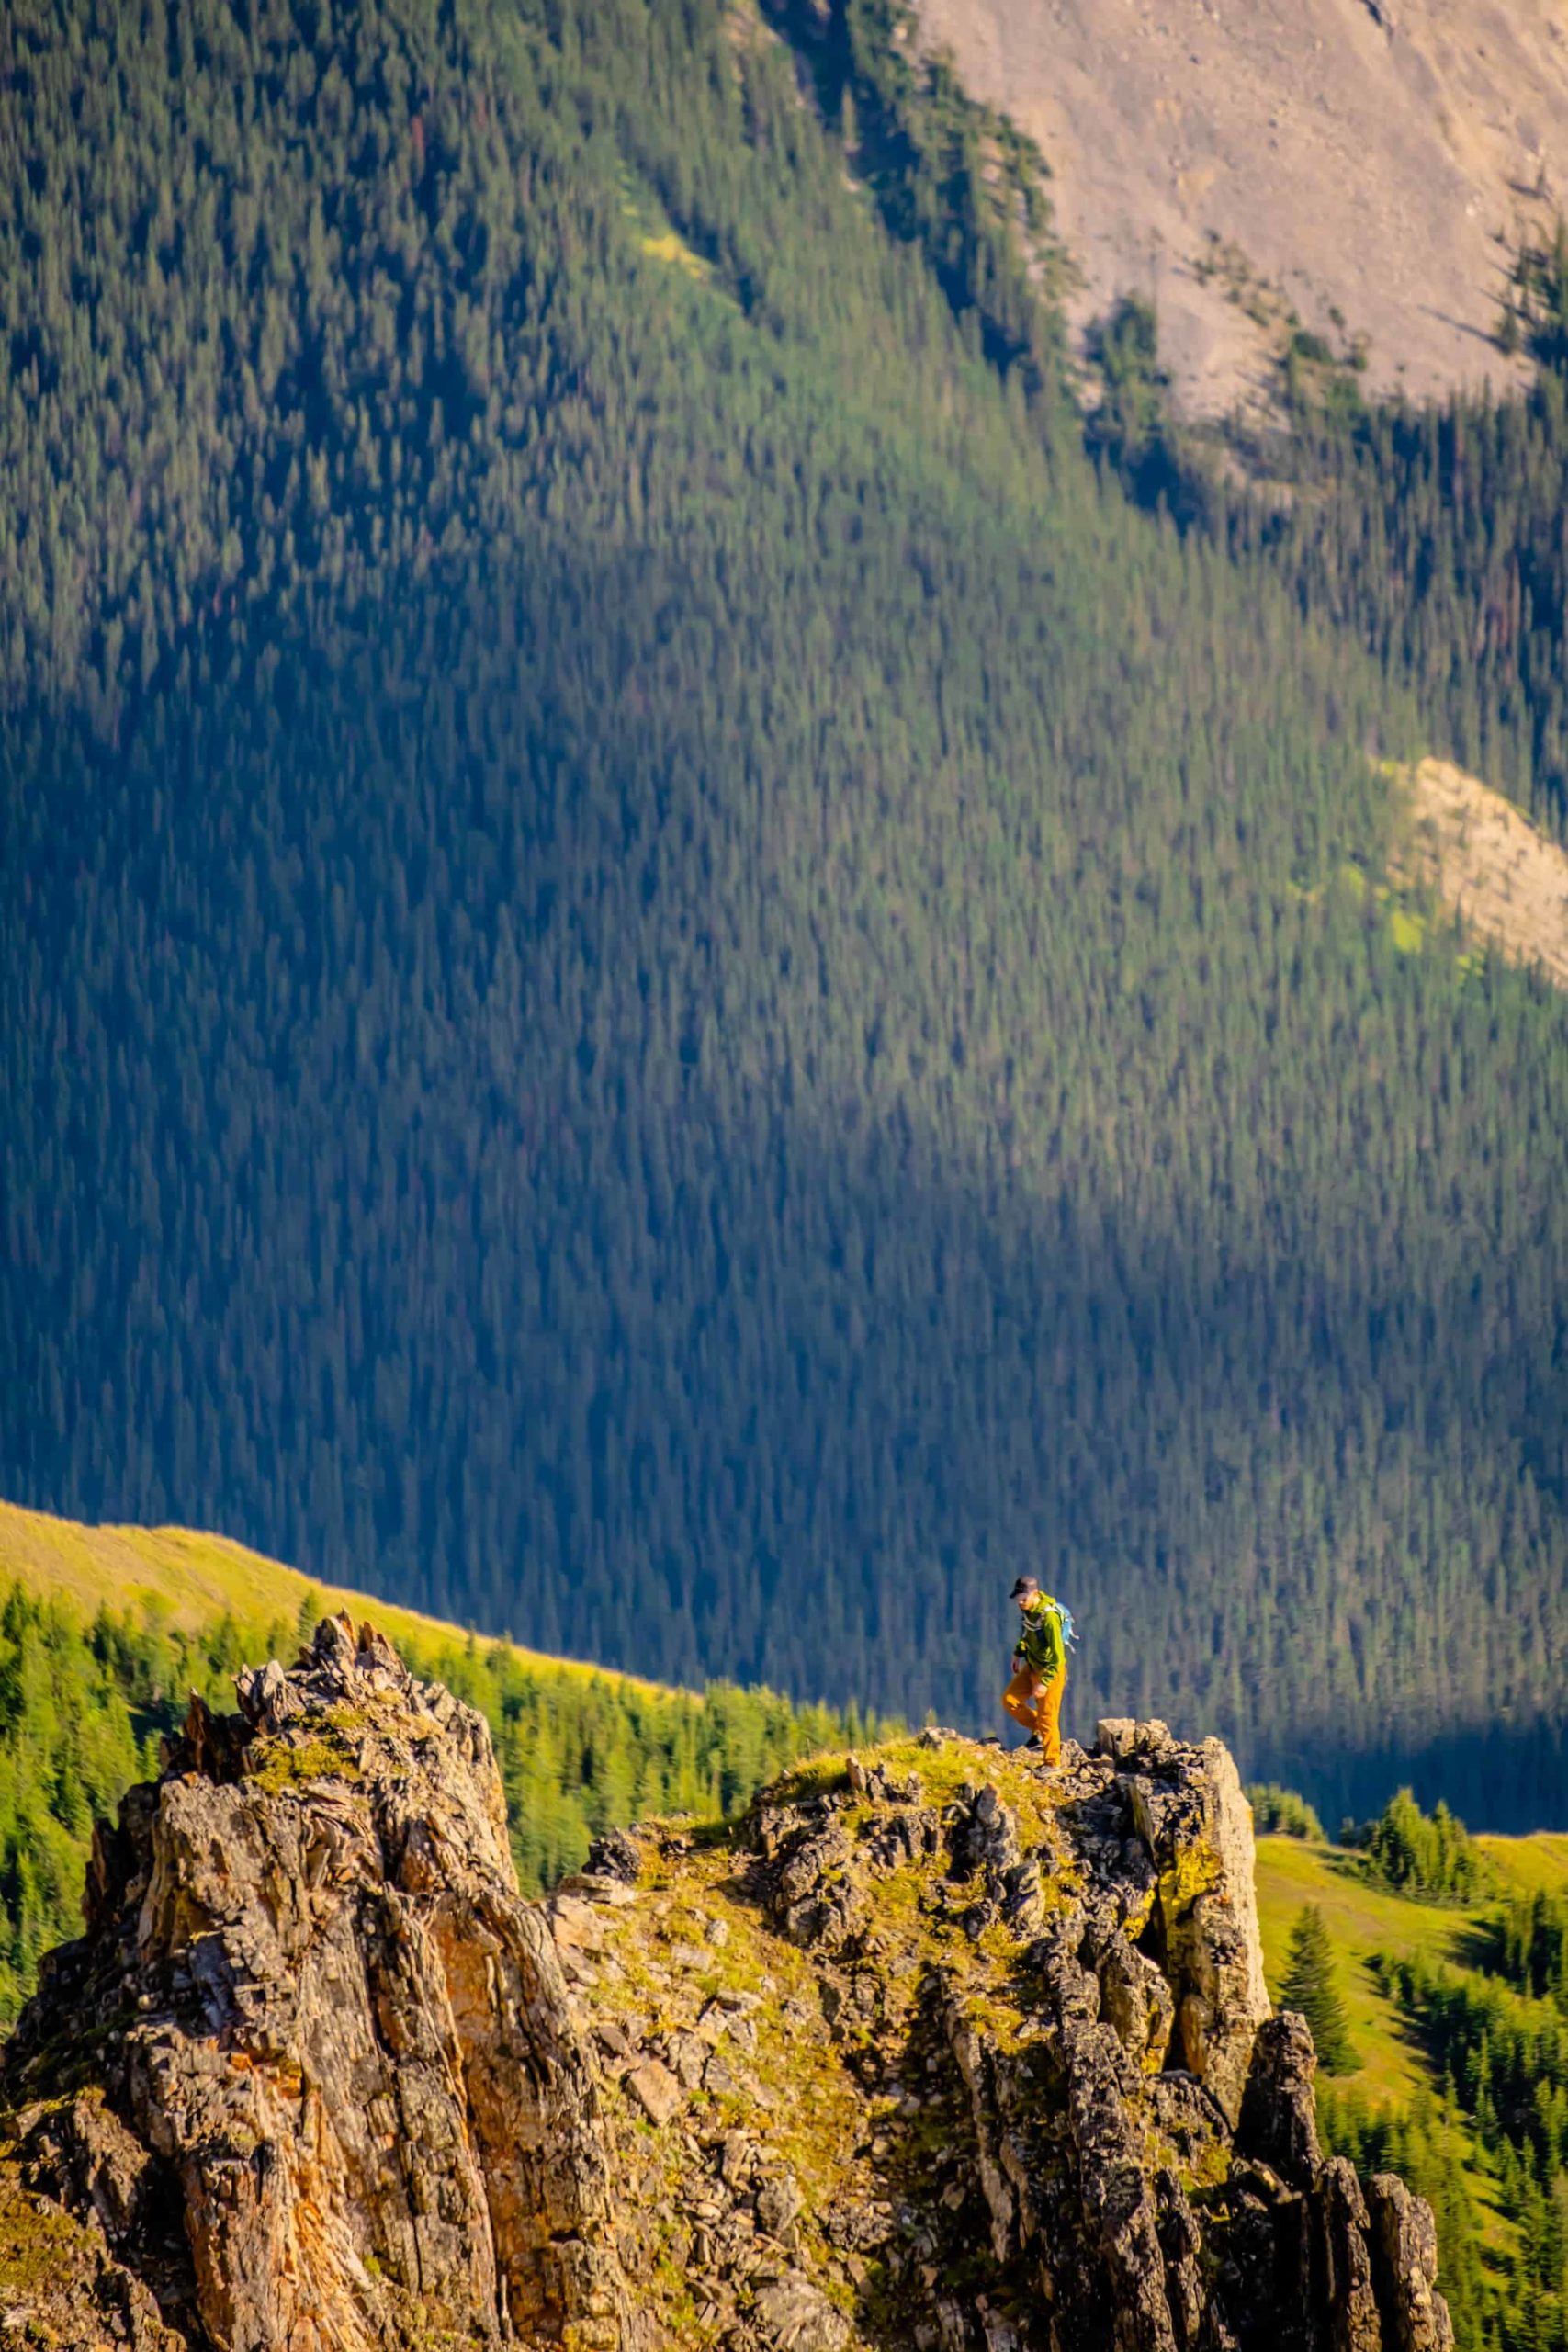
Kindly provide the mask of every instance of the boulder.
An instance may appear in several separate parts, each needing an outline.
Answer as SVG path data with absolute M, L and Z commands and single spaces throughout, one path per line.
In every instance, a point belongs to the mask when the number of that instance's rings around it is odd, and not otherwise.
M 1432 2209 L 1393 2174 L 1380 2173 L 1372 2177 L 1367 2191 L 1371 2227 L 1372 2277 L 1384 2324 L 1387 2352 L 1452 2352 L 1453 2330 L 1446 2301 L 1437 2290 L 1438 2241 Z
M 848 2322 L 826 2295 L 807 2279 L 793 2272 L 782 2279 L 762 2285 L 755 2300 L 755 2320 L 763 2342 L 776 2352 L 846 2352 L 852 2336 Z
M 624 2079 L 626 2087 L 654 2126 L 664 2126 L 678 2113 L 685 2103 L 685 2095 L 678 2077 L 657 2058 L 647 2058 L 628 2071 Z

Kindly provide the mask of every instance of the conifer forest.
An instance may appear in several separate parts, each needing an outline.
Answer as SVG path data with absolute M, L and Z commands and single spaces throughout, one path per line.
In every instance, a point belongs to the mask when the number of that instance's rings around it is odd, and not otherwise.
M 1568 1009 L 1542 978 L 1473 953 L 1438 919 L 1402 931 L 1375 890 L 1400 822 L 1382 763 L 1433 750 L 1462 760 L 1568 833 L 1564 374 L 1542 271 L 1538 386 L 1514 403 L 1299 414 L 1294 509 L 1190 471 L 1146 381 L 1087 429 L 1058 315 L 1047 159 L 902 44 L 894 0 L 762 12 L 740 0 L 8 0 L 0 48 L 0 1493 L 75 1517 L 204 1525 L 478 1630 L 672 1682 L 763 1681 L 798 1700 L 998 1729 L 1015 1573 L 1034 1572 L 1078 1619 L 1066 1727 L 1114 1712 L 1217 1735 L 1337 1823 L 1404 1783 L 1484 1829 L 1561 1822 L 1568 1713 Z M 1489 2098 L 1512 2113 L 1495 2034 Z M 1475 2030 L 1443 2013 L 1461 2070 Z

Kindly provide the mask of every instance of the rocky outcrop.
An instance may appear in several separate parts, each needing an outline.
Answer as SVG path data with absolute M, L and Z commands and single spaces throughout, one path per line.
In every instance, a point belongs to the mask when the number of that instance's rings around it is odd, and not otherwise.
M 441 1689 L 416 1684 L 379 1636 L 327 1620 L 296 1673 L 273 1665 L 240 1679 L 241 1715 L 217 1722 L 197 1703 L 158 1787 L 131 1792 L 115 1831 L 99 1833 L 87 1894 L 88 1936 L 53 1956 L 7 2054 L 6 2075 L 32 2176 L 95 2224 L 109 2252 L 151 2285 L 171 2326 L 229 2352 L 360 2352 L 379 2346 L 529 2339 L 612 2348 L 625 2339 L 625 2290 L 610 2240 L 611 2166 L 594 2081 L 544 1917 L 518 1898 L 498 1777 L 484 1721 Z M 87 2050 L 99 2075 L 92 2095 L 51 2098 Z
M 1402 2352 L 1451 2352 L 1453 2337 L 1446 2304 L 1436 2290 L 1438 2253 L 1433 2213 L 1426 2201 L 1412 2195 L 1398 2177 L 1385 2173 L 1373 2176 L 1367 2190 L 1372 2222 L 1371 2242 L 1372 2268 L 1383 2308 L 1392 2314 L 1393 2338 Z
M 541 1905 L 518 1900 L 486 1726 L 446 1692 L 413 1682 L 383 1641 L 334 1621 L 298 1665 L 242 1675 L 235 1717 L 196 1707 L 157 1786 L 132 1792 L 95 1851 L 85 1939 L 55 1956 L 5 2059 L 13 2139 L 0 2160 L 0 2285 L 7 2214 L 71 2246 L 48 2321 L 59 2342 L 130 2343 L 140 2352 L 353 2352 L 442 2345 L 724 2346 L 728 2352 L 1221 2352 L 1265 2341 L 1285 2352 L 1449 2352 L 1430 2211 L 1391 2175 L 1362 2184 L 1316 2143 L 1311 2039 L 1300 2018 L 1269 2017 L 1253 1905 L 1250 1820 L 1224 1748 L 1184 1746 L 1161 1725 L 1109 1723 L 1056 1773 L 945 1733 L 802 1770 L 728 1830 L 666 1824 L 605 1837 L 582 1873 Z
M 1210 1738 L 1196 1752 L 1175 1741 L 1164 1724 L 1108 1721 L 1097 1726 L 1096 1755 L 1115 1764 L 1114 1800 L 1131 1815 L 1140 1894 L 1153 1872 L 1153 1902 L 1137 1917 L 1151 1939 L 1174 2003 L 1180 2052 L 1188 2069 L 1207 2086 L 1234 2126 L 1240 2110 L 1258 2025 L 1269 2012 L 1254 1894 L 1254 1845 L 1251 1817 L 1233 1759 L 1221 1742 Z

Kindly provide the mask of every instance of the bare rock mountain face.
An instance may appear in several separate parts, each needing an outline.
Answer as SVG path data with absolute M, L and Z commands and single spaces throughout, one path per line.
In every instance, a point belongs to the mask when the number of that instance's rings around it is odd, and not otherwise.
M 1084 277 L 1070 311 L 1080 328 L 1128 295 L 1153 302 L 1177 401 L 1190 416 L 1270 406 L 1292 315 L 1337 350 L 1359 338 L 1370 390 L 1417 398 L 1516 384 L 1523 368 L 1493 340 L 1518 248 L 1549 243 L 1568 179 L 1568 19 L 1560 0 L 915 0 L 923 46 L 951 52 L 964 85 L 1037 137 L 1052 167 L 1055 220 Z
M 1317 2148 L 1306 2027 L 1269 2014 L 1253 1901 L 1251 1822 L 1227 1751 L 1177 1743 L 1161 1724 L 1108 1723 L 1053 1776 L 993 1747 L 940 1733 L 801 1769 L 735 1826 L 662 1825 L 603 1839 L 587 1871 L 542 1905 L 518 1898 L 487 1727 L 443 1690 L 413 1681 L 378 1635 L 328 1622 L 299 1665 L 243 1674 L 236 1717 L 194 1711 L 158 1784 L 132 1791 L 95 1849 L 85 1939 L 55 1954 L 4 2059 L 6 2139 L 0 2152 L 0 2322 L 39 2343 L 176 2352 L 305 2352 L 502 2344 L 825 2352 L 910 2346 L 934 2352 L 1442 2352 L 1450 2343 L 1430 2211 L 1390 2175 L 1366 2184 Z

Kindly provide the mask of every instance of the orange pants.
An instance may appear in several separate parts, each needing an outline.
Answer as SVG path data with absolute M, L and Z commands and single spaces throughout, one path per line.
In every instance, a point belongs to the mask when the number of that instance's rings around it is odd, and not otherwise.
M 1032 1668 L 1025 1667 L 1013 1676 L 1003 1695 L 1002 1705 L 1011 1718 L 1040 1737 L 1044 1762 L 1053 1766 L 1060 1761 L 1061 1745 L 1059 1721 L 1066 1679 L 1066 1670 L 1047 1682 Z

